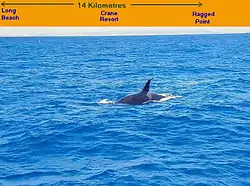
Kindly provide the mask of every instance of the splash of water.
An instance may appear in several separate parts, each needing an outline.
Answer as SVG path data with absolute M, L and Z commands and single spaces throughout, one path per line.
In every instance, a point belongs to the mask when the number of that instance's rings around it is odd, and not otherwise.
M 114 104 L 115 102 L 116 101 L 107 100 L 109 99 L 104 99 L 102 100 L 101 100 L 97 103 L 100 104 Z

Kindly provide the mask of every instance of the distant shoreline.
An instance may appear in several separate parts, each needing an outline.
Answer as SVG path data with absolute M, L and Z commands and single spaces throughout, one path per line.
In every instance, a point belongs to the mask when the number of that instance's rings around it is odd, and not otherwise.
M 49 37 L 64 36 L 68 37 L 73 36 L 139 36 L 176 35 L 184 35 L 213 34 L 245 34 L 250 33 L 250 27 L 0 27 L 0 37 Z

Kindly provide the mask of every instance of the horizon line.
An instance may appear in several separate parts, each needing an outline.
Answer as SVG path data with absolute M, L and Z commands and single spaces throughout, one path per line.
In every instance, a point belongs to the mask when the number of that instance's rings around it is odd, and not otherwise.
M 250 33 L 250 27 L 0 27 L 0 37 L 36 37 L 71 36 L 145 36 L 156 35 L 154 36 L 161 35 L 184 35 L 217 34 L 245 34 Z

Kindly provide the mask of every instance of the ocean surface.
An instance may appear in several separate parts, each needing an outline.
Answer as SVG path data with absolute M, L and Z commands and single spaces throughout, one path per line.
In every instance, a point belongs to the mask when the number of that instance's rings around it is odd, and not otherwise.
M 107 185 L 131 186 L 166 185 L 224 185 L 241 186 L 250 185 L 250 34 L 226 35 L 153 36 L 99 37 L 64 37 L 32 38 L 0 38 L 0 185 L 84 185 L 88 186 Z M 113 102 L 126 95 L 139 92 L 149 78 L 154 78 L 151 84 L 151 91 L 155 93 L 164 93 L 181 96 L 164 102 L 139 105 L 102 104 L 104 99 Z

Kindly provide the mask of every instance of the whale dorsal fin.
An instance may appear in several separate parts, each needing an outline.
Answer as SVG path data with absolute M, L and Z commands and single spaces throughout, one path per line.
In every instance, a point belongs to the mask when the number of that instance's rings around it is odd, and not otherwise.
M 144 86 L 143 90 L 140 92 L 146 94 L 149 92 L 150 87 L 150 83 L 153 78 L 152 78 L 148 80 Z

